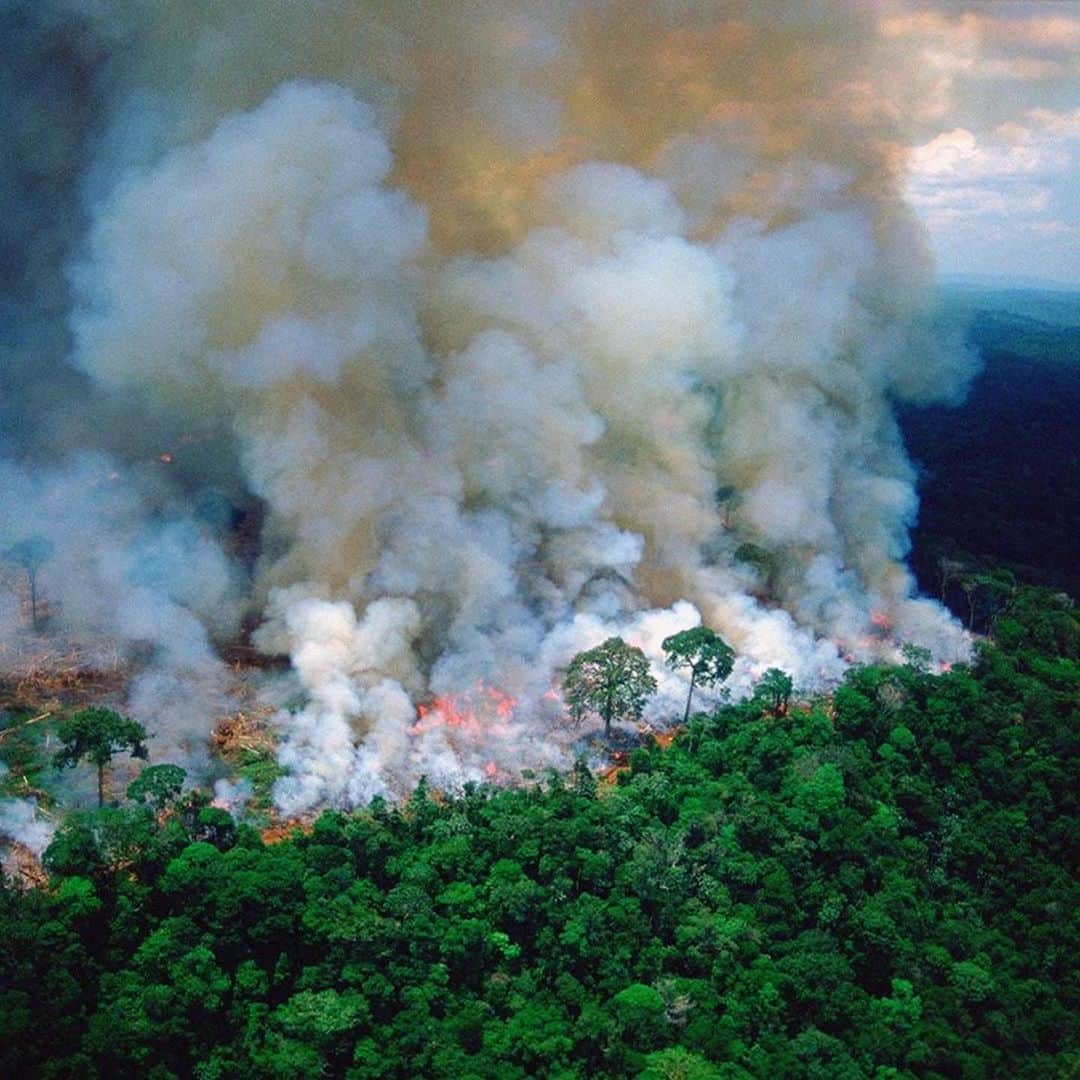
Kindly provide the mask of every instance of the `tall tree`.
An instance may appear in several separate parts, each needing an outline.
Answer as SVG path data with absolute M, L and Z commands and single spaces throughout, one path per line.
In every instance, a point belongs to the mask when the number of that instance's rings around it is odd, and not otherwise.
M 778 668 L 768 668 L 761 677 L 757 684 L 754 695 L 756 699 L 766 702 L 773 713 L 780 715 L 786 713 L 793 687 L 793 681 L 790 675 Z
M 99 808 L 104 804 L 103 785 L 105 767 L 117 752 L 127 752 L 136 758 L 147 759 L 148 753 L 145 741 L 148 734 L 142 725 L 109 709 L 93 707 L 75 713 L 59 725 L 58 732 L 63 748 L 54 756 L 53 763 L 57 769 L 72 767 L 85 758 L 97 767 Z
M 684 717 L 684 724 L 688 722 L 694 689 L 698 685 L 709 687 L 725 680 L 731 672 L 734 664 L 735 652 L 720 636 L 706 626 L 697 626 L 667 637 L 662 643 L 662 648 L 667 656 L 667 664 L 673 669 L 689 667 L 691 675 L 690 685 Z
M 41 566 L 52 557 L 55 549 L 53 543 L 46 537 L 35 534 L 15 544 L 5 552 L 5 558 L 23 569 L 26 575 L 29 589 L 32 628 L 36 631 L 40 628 L 38 613 L 38 577 Z
M 613 637 L 593 649 L 578 653 L 571 661 L 564 680 L 564 696 L 573 718 L 579 720 L 588 713 L 595 713 L 603 719 L 605 737 L 609 737 L 613 719 L 639 719 L 648 697 L 657 690 L 657 684 L 649 669 L 649 663 L 641 649 L 629 645 L 619 637 Z

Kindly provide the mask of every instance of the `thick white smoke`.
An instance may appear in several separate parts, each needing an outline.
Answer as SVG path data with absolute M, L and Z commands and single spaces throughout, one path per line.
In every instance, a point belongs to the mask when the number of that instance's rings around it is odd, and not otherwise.
M 206 762 L 209 736 L 214 719 L 228 711 L 228 676 L 212 642 L 228 640 L 236 631 L 244 603 L 242 578 L 208 527 L 180 505 L 151 515 L 148 506 L 178 501 L 181 493 L 164 489 L 150 476 L 118 471 L 115 463 L 98 456 L 80 456 L 61 466 L 32 469 L 0 461 L 0 556 L 26 542 L 41 544 L 44 555 L 36 569 L 40 631 L 35 633 L 25 609 L 26 579 L 24 568 L 7 556 L 0 592 L 0 675 L 55 662 L 106 672 L 139 653 L 139 670 L 126 690 L 124 710 L 147 726 L 153 756 L 199 770 Z M 64 656 L 73 647 L 79 655 L 77 662 Z
M 94 220 L 73 276 L 75 360 L 101 387 L 140 394 L 201 424 L 231 424 L 246 484 L 268 507 L 255 589 L 262 648 L 289 653 L 308 702 L 282 723 L 280 807 L 289 813 L 404 791 L 422 773 L 445 785 L 561 760 L 546 731 L 560 711 L 549 691 L 572 653 L 619 632 L 659 660 L 662 637 L 704 619 L 738 649 L 737 689 L 774 664 L 810 688 L 839 675 L 848 659 L 888 654 L 910 639 L 951 660 L 966 652 L 964 636 L 940 607 L 916 598 L 903 561 L 917 500 L 890 401 L 955 396 L 969 369 L 927 331 L 931 280 L 919 231 L 901 201 L 901 116 L 914 108 L 920 79 L 898 79 L 909 59 L 877 31 L 877 5 L 846 3 L 546 4 L 205 3 L 191 0 L 162 9 L 114 4 L 100 31 L 126 43 L 115 59 L 113 116 L 86 184 Z M 229 577 L 197 540 L 156 541 L 179 558 L 169 615 L 218 611 Z M 668 675 L 662 702 L 680 698 L 683 684 Z

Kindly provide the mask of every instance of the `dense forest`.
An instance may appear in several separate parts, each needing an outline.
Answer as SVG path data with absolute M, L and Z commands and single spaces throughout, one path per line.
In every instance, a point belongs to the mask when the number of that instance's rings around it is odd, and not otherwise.
M 196 794 L 140 792 L 144 800 L 71 815 L 47 851 L 50 889 L 4 890 L 0 1062 L 5 1075 L 402 1078 L 573 1077 L 1054 1077 L 1075 1068 L 1079 894 L 1075 880 L 1080 621 L 1070 600 L 1042 590 L 1017 589 L 972 665 L 930 675 L 916 651 L 904 667 L 855 667 L 832 697 L 775 710 L 762 698 L 696 715 L 671 747 L 641 746 L 611 784 L 585 770 L 528 780 L 522 788 L 469 787 L 458 797 L 436 797 L 422 787 L 406 806 L 323 814 L 310 829 L 271 845 Z
M 33 890 L 0 879 L 0 1071 L 12 1077 L 384 1078 L 640 1077 L 644 1080 L 1059 1078 L 1080 1070 L 1077 744 L 1080 716 L 1080 611 L 1064 590 L 1077 593 L 1079 331 L 1027 297 L 991 309 L 965 295 L 986 370 L 959 411 L 908 410 L 902 426 L 923 473 L 924 508 L 912 556 L 922 584 L 983 635 L 972 662 L 937 674 L 915 648 L 902 666 L 855 666 L 832 694 L 807 701 L 769 693 L 692 716 L 669 746 L 647 740 L 618 768 L 598 778 L 581 763 L 568 775 L 523 773 L 520 786 L 474 785 L 453 796 L 420 787 L 409 802 L 323 816 L 282 836 L 216 808 L 171 765 L 145 771 L 113 804 L 69 814 L 43 857 L 50 881 Z M 37 750 L 30 733 L 5 741 L 4 761 L 25 770 Z M 273 759 L 254 757 L 247 767 L 273 779 Z
M 914 534 L 913 564 L 926 593 L 945 597 L 964 619 L 969 606 L 956 577 L 942 581 L 942 567 L 961 562 L 978 571 L 1004 565 L 1027 582 L 1064 590 L 1080 597 L 1080 561 L 1076 557 L 1080 512 L 1080 299 L 1080 294 L 1018 290 L 994 292 L 954 287 L 943 291 L 944 317 L 967 322 L 969 343 L 979 353 L 983 367 L 961 408 L 939 407 L 903 409 L 900 419 L 906 443 L 920 470 L 920 514 Z

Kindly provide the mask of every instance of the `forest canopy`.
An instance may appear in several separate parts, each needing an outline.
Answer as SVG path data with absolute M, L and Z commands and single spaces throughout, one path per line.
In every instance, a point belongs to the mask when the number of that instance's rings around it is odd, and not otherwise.
M 597 780 L 585 766 L 513 789 L 470 785 L 458 797 L 437 797 L 422 783 L 408 804 L 327 814 L 274 845 L 164 774 L 122 805 L 70 815 L 45 855 L 53 877 L 48 889 L 0 891 L 0 1066 L 7 1075 L 404 1078 L 587 1077 L 1043 1078 L 1067 1074 L 1077 1063 L 1076 739 L 1080 682 L 1080 618 L 1068 597 L 1023 588 L 971 665 L 932 675 L 914 654 L 906 666 L 855 666 L 832 697 L 777 706 L 776 692 L 695 716 L 670 748 L 642 746 L 611 782 Z

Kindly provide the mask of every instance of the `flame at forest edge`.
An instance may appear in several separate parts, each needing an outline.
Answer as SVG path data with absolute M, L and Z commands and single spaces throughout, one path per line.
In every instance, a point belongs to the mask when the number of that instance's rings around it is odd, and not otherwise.
M 157 723 L 166 752 L 193 757 L 224 678 L 212 646 L 257 620 L 256 646 L 292 660 L 292 683 L 276 699 L 302 702 L 280 712 L 280 809 L 290 813 L 406 792 L 421 774 L 448 788 L 479 776 L 567 762 L 561 706 L 548 697 L 572 655 L 617 634 L 645 651 L 661 684 L 653 715 L 678 714 L 686 680 L 663 668 L 662 638 L 704 621 L 738 650 L 732 693 L 750 692 L 760 671 L 776 665 L 805 689 L 829 685 L 852 660 L 894 656 L 902 640 L 926 646 L 940 662 L 966 656 L 968 638 L 939 605 L 917 595 L 904 559 L 918 499 L 891 406 L 961 394 L 972 364 L 931 321 L 932 271 L 921 229 L 902 198 L 905 124 L 936 92 L 906 41 L 882 31 L 883 5 L 841 0 L 806 5 L 634 2 L 503 3 L 261 2 L 178 0 L 167 5 L 96 5 L 80 16 L 111 54 L 102 84 L 104 129 L 78 171 L 89 223 L 70 269 L 72 360 L 103 398 L 170 416 L 177 432 L 225 432 L 219 448 L 165 438 L 122 468 L 97 458 L 37 472 L 0 460 L 8 502 L 47 521 L 66 620 L 156 644 L 158 666 L 129 691 L 130 709 Z M 222 487 L 259 508 L 263 539 L 252 570 L 231 557 L 229 527 L 206 510 Z

